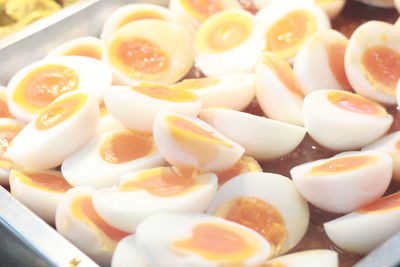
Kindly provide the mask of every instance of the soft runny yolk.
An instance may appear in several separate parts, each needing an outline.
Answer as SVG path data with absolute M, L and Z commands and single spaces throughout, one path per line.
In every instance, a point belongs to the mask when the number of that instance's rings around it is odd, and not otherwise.
M 13 101 L 23 108 L 25 110 L 29 112 L 38 112 L 50 104 L 55 98 L 64 93 L 78 89 L 79 83 L 79 78 L 77 73 L 71 68 L 61 65 L 52 64 L 39 67 L 32 71 L 22 79 L 22 81 L 18 84 L 12 97 Z
M 106 138 L 102 143 L 100 147 L 99 151 L 101 158 L 107 162 L 114 164 L 120 164 L 132 161 L 149 155 L 155 151 L 153 139 L 151 135 L 149 134 L 135 132 L 135 131 L 126 130 L 114 133 Z
M 330 68 L 335 78 L 342 88 L 342 89 L 350 91 L 351 89 L 351 85 L 350 85 L 345 72 L 344 63 L 344 57 L 347 45 L 347 42 L 342 42 L 336 41 L 334 42 L 328 43 L 327 48 L 326 46 L 327 51 Z
M 177 89 L 178 90 L 198 90 L 210 87 L 216 85 L 220 82 L 219 79 L 215 78 L 200 78 L 196 79 L 186 79 L 181 82 L 175 84 L 170 87 Z
M 82 56 L 89 57 L 100 60 L 101 59 L 102 49 L 101 47 L 97 45 L 82 44 L 77 46 L 76 46 L 64 52 L 63 55 L 68 56 L 74 56 L 72 55 L 78 56 Z
M 342 157 L 335 159 L 329 160 L 326 162 L 317 166 L 313 167 L 306 175 L 332 175 L 347 172 L 354 171 L 377 163 L 379 159 L 375 156 L 363 155 L 358 156 L 352 156 Z
M 157 12 L 152 10 L 142 10 L 134 12 L 133 12 L 130 14 L 125 16 L 120 22 L 116 28 L 116 29 L 120 28 L 125 25 L 131 22 L 139 20 L 148 19 L 165 20 L 164 16 Z
M 6 97 L 5 93 L 1 93 L 0 91 L 0 117 L 3 118 L 13 118 L 13 117 L 10 112 L 8 106 L 6 99 Z
M 184 8 L 186 10 L 195 18 L 201 22 L 205 20 L 208 17 L 215 13 L 222 11 L 224 7 L 223 8 L 222 1 L 220 0 L 180 0 L 180 2 Z
M 16 166 L 11 160 L 4 156 L 4 154 L 14 137 L 22 130 L 23 126 L 15 124 L 10 124 L 12 125 L 1 125 L 0 128 L 0 168 L 2 168 L 6 170 L 9 170 L 16 167 Z
M 384 197 L 376 201 L 357 210 L 357 212 L 361 213 L 366 214 L 370 213 L 385 212 L 397 209 L 400 209 L 400 192 L 398 192 Z
M 242 158 L 229 168 L 222 171 L 216 172 L 218 179 L 219 185 L 221 185 L 225 183 L 229 180 L 240 174 L 248 172 L 262 172 L 262 169 L 258 163 L 254 158 L 245 156 Z
M 195 94 L 190 92 L 191 91 L 179 90 L 171 87 L 171 88 L 156 84 L 142 84 L 138 86 L 132 86 L 131 89 L 138 92 L 157 99 L 174 102 L 191 102 L 196 100 L 197 98 Z
M 384 107 L 377 103 L 373 101 L 356 94 L 347 92 L 340 92 L 336 91 L 334 92 L 329 92 L 327 95 L 328 100 L 333 104 L 340 108 L 353 112 L 369 115 L 378 116 L 383 117 L 388 115 Z
M 56 193 L 63 193 L 73 187 L 70 184 L 69 185 L 62 175 L 48 172 L 34 172 L 36 171 L 13 170 L 14 175 L 19 178 L 21 182 L 27 185 L 40 189 Z

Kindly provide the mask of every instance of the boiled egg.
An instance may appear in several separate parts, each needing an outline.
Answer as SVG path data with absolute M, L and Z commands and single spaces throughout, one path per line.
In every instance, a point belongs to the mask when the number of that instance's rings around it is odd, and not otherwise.
M 17 170 L 13 169 L 10 173 L 10 189 L 12 196 L 17 199 L 49 224 L 54 224 L 55 220 L 55 215 L 57 206 L 63 194 L 71 188 L 73 187 L 65 180 L 60 171 L 52 170 L 43 170 L 23 169 Z
M 315 266 L 334 267 L 338 267 L 339 265 L 338 253 L 336 251 L 325 249 L 317 249 L 313 250 L 309 250 L 297 252 L 278 257 L 268 261 L 259 267 L 306 267 Z
M 251 156 L 258 160 L 269 160 L 281 157 L 293 151 L 300 143 L 303 139 L 306 133 L 305 128 L 282 122 L 277 121 L 243 112 L 233 110 L 217 108 L 209 108 L 201 110 L 199 117 L 208 123 L 224 135 L 244 147 L 246 155 Z
M 322 9 L 310 1 L 283 0 L 281 1 L 276 1 L 259 10 L 256 15 L 256 23 L 263 29 L 264 35 L 264 50 L 275 54 L 281 58 L 291 63 L 299 50 L 312 35 L 320 31 L 330 28 L 330 23 L 329 19 Z
M 376 7 L 385 8 L 393 8 L 394 6 L 394 0 L 356 0 L 363 3 L 369 5 Z
M 354 93 L 337 90 L 320 90 L 309 93 L 305 98 L 303 104 L 303 113 L 304 125 L 309 135 L 321 145 L 332 150 L 341 151 L 354 149 L 358 149 L 378 139 L 386 133 L 393 121 L 393 117 L 386 111 L 384 107 L 373 101 Z
M 266 52 L 260 58 L 257 63 L 255 68 L 256 82 L 256 95 L 258 103 L 263 111 L 269 118 L 302 126 L 303 122 L 301 111 L 302 104 L 304 96 L 300 89 L 297 81 L 293 73 L 291 66 L 282 59 L 272 53 Z
M 347 152 L 341 153 L 331 158 L 308 162 L 297 166 L 291 169 L 291 176 L 298 190 L 310 203 L 319 208 L 326 211 L 336 213 L 348 213 L 362 206 L 378 199 L 384 194 L 390 183 L 392 175 L 392 160 L 390 156 L 385 153 L 373 151 Z
M 74 186 L 110 187 L 117 184 L 121 175 L 130 172 L 160 166 L 164 164 L 164 160 L 158 153 L 153 141 L 153 137 L 149 134 L 141 133 L 126 129 L 122 130 L 109 132 L 97 135 L 79 149 L 67 157 L 62 163 L 61 170 L 67 181 Z
M 250 12 L 242 10 L 229 10 L 215 14 L 207 19 L 200 27 L 196 34 L 194 42 L 195 58 L 195 64 L 207 77 L 213 77 L 242 72 L 253 72 L 254 66 L 258 57 L 262 50 L 263 46 L 262 33 L 255 22 L 254 17 Z
M 0 118 L 14 118 L 14 117 L 10 112 L 9 110 L 7 101 L 6 96 L 7 89 L 5 86 L 1 86 L 0 84 Z
M 362 207 L 351 213 L 328 222 L 324 223 L 324 229 L 329 238 L 340 248 L 349 252 L 359 254 L 366 254 L 392 236 L 400 230 L 399 220 L 400 222 L 400 192 L 399 192 L 386 196 L 374 202 Z
M 59 233 L 77 247 L 94 260 L 101 266 L 109 266 L 113 252 L 118 242 L 123 238 L 130 234 L 119 230 L 106 223 L 94 209 L 92 202 L 92 196 L 94 189 L 87 187 L 77 187 L 69 190 L 62 196 L 56 211 L 56 228 Z
M 346 3 L 346 0 L 314 0 L 315 4 L 316 4 L 321 8 L 323 9 L 330 19 L 337 17 L 344 7 Z
M 7 150 L 7 156 L 18 165 L 26 168 L 43 169 L 56 167 L 62 163 L 69 155 L 77 150 L 93 137 L 96 130 L 99 113 L 98 102 L 94 97 L 87 93 L 80 91 L 76 91 L 63 94 L 57 98 L 23 129 L 18 134 L 12 141 Z
M 58 46 L 49 52 L 48 56 L 83 56 L 93 58 L 101 61 L 102 49 L 103 45 L 102 41 L 98 38 L 91 36 L 85 36 L 83 37 L 77 38 L 64 43 Z
M 114 86 L 107 89 L 104 98 L 105 104 L 108 110 L 113 117 L 127 128 L 143 132 L 152 132 L 153 128 L 154 119 L 157 113 L 162 110 L 167 110 L 189 115 L 196 116 L 200 111 L 202 104 L 201 100 L 192 92 L 185 90 L 176 89 L 158 84 L 148 83 L 143 83 L 135 86 Z
M 173 88 L 181 90 L 189 90 L 198 96 L 201 100 L 204 108 L 217 106 L 230 108 L 237 110 L 244 110 L 251 102 L 255 95 L 255 75 L 251 73 L 236 73 L 212 78 L 211 77 L 187 79 L 175 84 L 171 85 Z
M 105 89 L 111 85 L 112 80 L 112 76 L 110 71 L 106 65 L 98 60 L 86 57 L 76 56 L 66 56 L 64 57 L 51 57 L 38 61 L 27 66 L 16 73 L 11 79 L 7 88 L 7 101 L 11 113 L 18 119 L 25 122 L 30 121 L 52 102 L 55 98 L 64 93 L 77 90 L 90 93 L 97 97 L 99 101 L 101 100 Z
M 344 57 L 348 41 L 344 35 L 337 31 L 330 29 L 314 34 L 299 51 L 295 58 L 293 70 L 301 91 L 305 94 L 307 94 L 313 91 L 324 89 L 341 89 L 350 91 L 351 87 L 346 76 L 344 65 Z
M 286 252 L 295 246 L 301 239 L 304 235 L 307 229 L 309 221 L 309 209 L 306 201 L 299 193 L 291 180 L 281 175 L 270 173 L 247 173 L 238 176 L 230 180 L 221 186 L 206 212 L 241 224 L 254 230 L 261 234 L 269 243 L 271 247 L 271 256 L 276 256 Z
M 253 158 L 249 156 L 243 155 L 238 161 L 228 168 L 221 171 L 215 172 L 218 178 L 218 182 L 220 186 L 229 180 L 241 174 L 251 172 L 262 172 L 262 168 L 258 162 Z
M 206 267 L 241 266 L 245 267 L 258 266 L 267 259 L 270 253 L 270 246 L 266 240 L 256 232 L 242 225 L 209 215 L 191 213 L 193 214 L 163 214 L 155 215 L 147 219 L 140 224 L 135 235 L 137 247 L 149 264 L 149 266 L 170 267 L 198 266 Z
M 111 267 L 148 267 L 147 262 L 138 249 L 136 243 L 136 239 L 135 235 L 129 235 L 118 242 L 113 254 L 111 263 Z
M 378 21 L 370 21 L 363 24 L 356 29 L 349 40 L 345 55 L 345 68 L 347 76 L 352 87 L 358 94 L 384 104 L 396 104 L 396 86 L 400 76 L 400 31 L 393 25 L 389 23 Z
M 99 106 L 100 114 L 100 115 L 96 133 L 99 134 L 112 131 L 121 130 L 125 129 L 125 127 L 114 118 L 108 111 L 103 101 Z
M 193 64 L 192 36 L 182 27 L 175 23 L 166 21 L 145 19 L 132 22 L 125 25 L 118 29 L 105 39 L 105 46 L 102 57 L 103 61 L 107 63 L 113 71 L 115 83 L 123 85 L 133 85 L 139 82 L 154 82 L 166 84 L 171 84 L 181 79 L 189 71 Z M 179 40 L 179 45 L 176 44 Z
M 216 192 L 218 184 L 216 174 L 199 172 L 195 170 L 181 170 L 171 167 L 160 167 L 123 175 L 118 186 L 110 189 L 103 189 L 98 191 L 93 194 L 93 204 L 97 212 L 111 225 L 123 231 L 134 233 L 138 225 L 145 219 L 155 214 L 167 212 L 173 213 L 204 212 L 214 196 Z
M 182 167 L 196 168 L 211 172 L 223 170 L 233 165 L 243 154 L 245 149 L 238 144 L 224 136 L 211 126 L 205 122 L 195 117 L 164 111 L 160 111 L 155 118 L 153 134 L 155 143 L 161 155 L 173 166 Z
M 394 0 L 394 4 L 396 9 L 398 10 L 396 11 L 400 11 L 400 0 Z

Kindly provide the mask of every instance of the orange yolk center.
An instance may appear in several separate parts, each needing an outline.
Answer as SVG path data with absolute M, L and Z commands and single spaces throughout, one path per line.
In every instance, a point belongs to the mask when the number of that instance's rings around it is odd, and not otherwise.
M 42 130 L 46 130 L 56 126 L 61 123 L 74 116 L 83 106 L 87 101 L 87 95 L 82 93 L 77 93 L 64 98 L 57 101 L 53 103 L 43 110 L 39 115 L 36 120 L 35 125 L 37 129 Z
M 1 93 L 0 94 L 0 117 L 3 118 L 13 118 L 13 117 L 10 112 L 8 106 L 6 99 L 6 98 L 5 94 Z
M 357 170 L 367 166 L 375 164 L 379 159 L 375 156 L 361 155 L 359 156 L 353 156 L 343 157 L 331 160 L 328 161 L 320 165 L 313 167 L 306 175 L 332 175 Z
M 34 70 L 24 77 L 17 87 L 13 95 L 13 101 L 20 105 L 24 109 L 30 112 L 38 112 L 51 103 L 55 98 L 64 93 L 78 89 L 79 83 L 79 77 L 75 71 L 65 66 L 59 65 L 45 65 Z
M 196 79 L 186 79 L 181 82 L 175 84 L 170 87 L 177 89 L 178 90 L 197 90 L 202 89 L 213 86 L 219 83 L 220 81 L 216 78 L 200 78 Z
M 330 68 L 335 78 L 342 88 L 349 91 L 351 90 L 351 85 L 350 85 L 345 72 L 344 63 L 344 57 L 347 45 L 347 43 L 345 42 L 336 42 L 332 43 L 329 43 L 327 47 L 328 60 L 329 62 Z
M 164 16 L 163 16 L 159 13 L 155 11 L 149 10 L 142 10 L 140 11 L 131 13 L 131 14 L 125 16 L 120 22 L 116 28 L 116 29 L 120 28 L 125 25 L 131 22 L 139 20 L 148 19 L 164 20 Z
M 74 56 L 72 55 L 78 56 L 82 56 L 89 57 L 100 60 L 101 58 L 102 51 L 101 47 L 94 45 L 85 44 L 81 44 L 81 45 L 74 47 L 70 49 L 65 52 L 64 53 L 65 56 Z
M 199 21 L 203 21 L 208 17 L 213 14 L 223 10 L 223 4 L 222 6 L 221 0 L 180 0 L 183 7 L 193 16 Z
M 154 152 L 154 145 L 152 136 L 148 134 L 139 133 L 132 131 L 122 131 L 113 134 L 105 139 L 102 144 L 99 151 L 101 158 L 107 162 L 114 164 L 119 164 L 129 162 L 146 156 Z
M 176 102 L 191 102 L 196 100 L 197 99 L 196 95 L 188 91 L 183 90 L 179 90 L 172 88 L 165 87 L 161 85 L 151 84 L 141 84 L 143 85 L 135 86 L 131 87 L 131 89 L 138 92 L 146 95 L 150 97 L 162 100 Z
M 384 212 L 400 208 L 400 192 L 398 192 L 384 197 L 376 201 L 357 210 L 357 212 L 367 214 L 369 213 Z
M 55 174 L 51 173 L 42 172 L 24 171 L 15 171 L 21 182 L 27 185 L 37 188 L 46 190 L 52 192 L 59 193 L 63 193 L 73 187 L 70 184 L 69 185 L 62 175 Z
M 17 125 L 4 125 L 0 126 L 0 168 L 2 168 L 6 170 L 9 170 L 17 167 L 12 161 L 4 156 L 4 153 L 7 149 L 10 143 L 17 134 L 22 130 L 23 126 Z

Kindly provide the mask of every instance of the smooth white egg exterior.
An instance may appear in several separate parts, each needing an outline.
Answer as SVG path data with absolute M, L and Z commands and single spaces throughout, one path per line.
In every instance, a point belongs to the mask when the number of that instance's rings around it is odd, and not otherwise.
M 246 154 L 253 157 L 258 160 L 270 160 L 284 156 L 294 150 L 301 142 L 307 131 L 302 127 L 297 126 L 282 122 L 277 121 L 243 112 L 228 109 L 208 108 L 201 111 L 199 117 L 215 128 L 224 135 L 231 139 L 245 148 Z
M 398 10 L 396 11 L 400 11 L 400 0 L 394 0 L 394 4 L 396 9 Z
M 282 264 L 286 267 L 309 267 L 314 266 L 335 267 L 339 267 L 338 253 L 335 251 L 327 249 L 317 249 L 313 250 L 307 250 L 293 253 L 278 257 L 266 262 L 267 266 L 270 263 L 273 267 L 273 263 Z
M 314 0 L 314 1 L 317 5 L 323 9 L 330 19 L 332 19 L 338 16 L 343 9 L 346 3 L 346 0 L 333 0 L 335 1 L 329 0 L 323 0 L 317 1 L 319 0 Z
M 49 57 L 60 56 L 66 56 L 65 53 L 69 51 L 69 50 L 73 48 L 78 47 L 81 45 L 88 45 L 94 48 L 99 48 L 101 52 L 103 44 L 102 42 L 99 38 L 92 36 L 83 36 L 85 37 L 81 37 L 74 39 L 73 39 L 58 46 L 50 51 L 47 56 Z
M 147 262 L 138 250 L 136 244 L 135 235 L 129 235 L 118 242 L 117 246 L 113 254 L 111 263 L 111 267 L 147 267 L 149 266 Z

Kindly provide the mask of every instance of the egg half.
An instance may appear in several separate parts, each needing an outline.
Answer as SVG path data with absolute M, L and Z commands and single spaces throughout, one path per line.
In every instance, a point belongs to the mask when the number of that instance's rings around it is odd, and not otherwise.
M 318 249 L 314 250 L 309 250 L 297 252 L 278 257 L 268 261 L 259 267 L 306 267 L 315 266 L 334 267 L 338 267 L 339 265 L 338 253 L 336 251 L 325 249 Z
M 98 38 L 91 36 L 86 36 L 77 38 L 64 43 L 56 47 L 49 52 L 47 56 L 83 56 L 93 58 L 99 60 L 101 60 L 103 45 L 102 41 Z
M 118 243 L 113 254 L 111 263 L 111 267 L 148 267 L 147 261 L 145 259 L 141 254 L 138 249 L 136 243 L 136 239 L 135 235 L 129 235 L 118 242 Z

